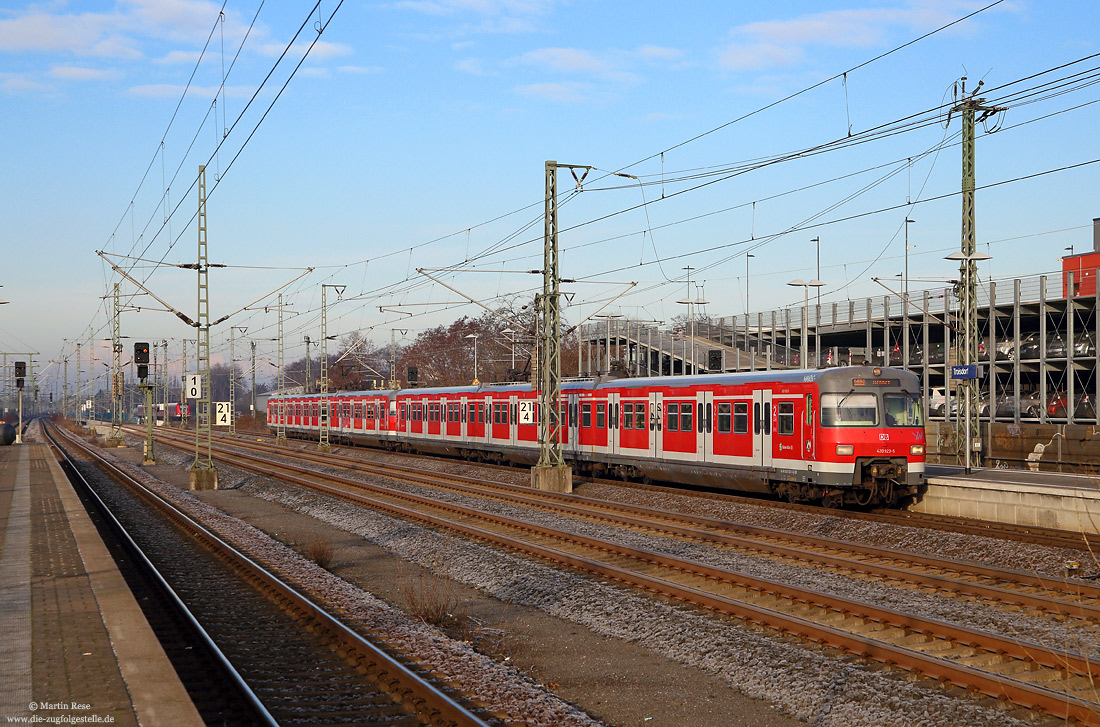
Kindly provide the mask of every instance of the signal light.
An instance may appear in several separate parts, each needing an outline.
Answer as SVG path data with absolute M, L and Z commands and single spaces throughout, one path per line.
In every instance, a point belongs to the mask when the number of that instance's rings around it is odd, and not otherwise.
M 137 376 L 141 381 L 145 381 L 148 377 L 148 365 L 144 364 L 137 364 Z
M 15 369 L 15 378 L 26 378 L 26 362 L 21 361 L 17 361 L 14 363 Z
M 137 364 L 148 364 L 150 361 L 150 344 L 147 342 L 138 342 L 134 344 L 134 362 Z

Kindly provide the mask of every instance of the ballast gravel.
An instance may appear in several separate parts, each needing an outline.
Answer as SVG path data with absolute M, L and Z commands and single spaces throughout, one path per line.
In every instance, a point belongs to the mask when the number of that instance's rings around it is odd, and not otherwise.
M 323 569 L 249 524 L 230 516 L 174 486 L 165 483 L 126 461 L 116 458 L 117 464 L 154 492 L 266 564 L 317 596 L 329 610 L 339 611 L 346 622 L 389 644 L 399 652 L 416 656 L 418 662 L 430 664 L 434 670 L 482 705 L 486 712 L 508 722 L 536 727 L 598 727 L 603 724 L 506 665 L 477 652 L 470 644 L 452 639 L 433 627 L 408 615 Z M 158 454 L 158 462 L 174 461 L 180 464 L 191 462 L 191 458 L 166 451 Z M 231 477 L 249 475 L 239 471 L 228 473 Z M 93 469 L 87 473 L 101 478 Z M 219 468 L 219 478 L 226 471 Z
M 485 512 L 619 543 L 627 546 L 699 562 L 755 577 L 795 585 L 803 588 L 998 634 L 1015 640 L 1053 646 L 1093 658 L 1100 658 L 1100 631 L 1073 620 L 1059 621 L 970 599 L 957 599 L 912 588 L 898 587 L 863 577 L 840 573 L 814 564 L 782 562 L 756 554 L 719 549 L 713 546 L 632 531 L 485 499 L 386 479 L 385 484 L 390 488 Z M 674 509 L 668 503 L 686 500 L 696 506 L 701 498 L 647 491 L 648 498 L 638 504 Z M 1002 541 L 976 536 L 938 533 L 971 542 L 973 547 L 998 552 L 992 545 L 1003 545 Z M 900 526 L 877 523 L 874 527 L 858 529 L 864 538 L 877 533 L 879 545 L 884 536 Z M 1058 556 L 1042 546 L 1027 546 L 1035 560 L 1052 560 Z M 797 525 L 805 525 L 806 513 L 785 511 Z M 850 523 L 824 523 L 832 532 L 830 537 L 848 539 L 834 532 Z M 369 482 L 371 478 L 358 473 L 340 470 L 342 476 Z M 907 527 L 902 529 L 912 531 L 909 539 L 927 538 L 927 533 Z M 739 506 L 743 517 L 746 509 L 767 510 L 761 506 Z M 603 485 L 603 489 L 621 492 L 626 489 Z M 707 516 L 722 518 L 708 507 Z M 842 519 L 828 516 L 834 522 Z M 904 549 L 915 550 L 910 544 Z
M 900 674 L 745 625 L 647 598 L 579 574 L 569 573 L 332 499 L 218 465 L 222 487 L 239 487 L 241 492 L 275 502 L 357 535 L 431 571 L 477 588 L 501 600 L 531 606 L 612 637 L 625 639 L 723 678 L 745 694 L 767 700 L 788 713 L 816 725 L 1024 725 L 1035 720 L 934 688 Z M 619 529 L 387 480 L 386 485 L 485 510 L 560 527 L 568 521 L 569 529 L 809 588 L 1043 643 L 1076 644 L 1071 650 L 1100 652 L 1096 638 L 1065 625 L 973 602 L 963 602 L 875 583 L 829 571 Z M 808 532 L 827 533 L 832 537 L 997 564 L 1019 566 L 1021 552 L 1004 553 L 1005 542 L 974 536 L 949 534 L 689 496 L 591 483 L 582 486 L 586 496 L 701 514 L 710 517 Z M 1065 554 L 1043 546 L 1025 546 L 1028 560 L 1048 572 L 1060 570 Z M 425 469 L 471 474 L 477 466 L 445 461 Z M 493 469 L 486 479 L 512 480 Z M 170 457 L 186 464 L 191 458 L 173 453 Z
M 272 501 L 362 537 L 424 568 L 474 587 L 502 601 L 534 607 L 602 634 L 640 644 L 680 662 L 719 676 L 746 695 L 767 700 L 788 713 L 815 725 L 843 727 L 922 725 L 1030 725 L 1001 710 L 908 680 L 906 676 L 741 624 L 643 596 L 599 580 L 561 570 L 323 496 L 278 484 L 249 483 L 241 491 Z

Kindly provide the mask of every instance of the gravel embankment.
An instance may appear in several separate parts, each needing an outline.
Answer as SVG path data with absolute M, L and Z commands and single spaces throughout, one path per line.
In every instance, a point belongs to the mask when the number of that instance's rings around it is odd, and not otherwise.
M 1012 713 L 911 680 L 904 675 L 724 619 L 649 599 L 584 576 L 565 572 L 322 496 L 268 481 L 218 465 L 222 487 L 239 487 L 241 492 L 278 503 L 366 539 L 410 561 L 508 602 L 531 606 L 612 637 L 626 639 L 686 664 L 718 675 L 748 695 L 765 699 L 791 714 L 817 725 L 1024 724 L 1019 710 Z M 657 550 L 746 573 L 1043 643 L 1076 644 L 1073 650 L 1100 653 L 1100 640 L 1081 629 L 976 602 L 960 601 L 845 576 L 821 568 L 791 564 L 565 518 L 455 494 L 387 481 L 387 485 L 490 511 L 625 542 L 635 547 Z M 1008 566 L 1019 566 L 1022 557 L 1039 565 L 1038 571 L 1058 572 L 1067 555 L 1053 549 L 972 536 L 948 534 L 781 510 L 761 506 L 711 501 L 677 494 L 586 484 L 585 495 L 840 538 Z M 473 474 L 477 466 L 445 461 L 422 469 Z M 158 455 L 189 464 L 191 457 L 163 447 Z M 498 480 L 511 480 L 494 469 L 489 476 Z
M 256 528 L 226 514 L 174 486 L 161 482 L 134 465 L 118 459 L 119 465 L 156 493 L 194 517 L 220 535 L 316 595 L 328 609 L 341 612 L 345 621 L 356 625 L 403 653 L 415 655 L 418 662 L 429 664 L 453 683 L 459 684 L 461 692 L 471 695 L 491 714 L 506 715 L 510 723 L 546 727 L 596 727 L 602 724 L 509 667 L 475 651 L 471 645 L 448 637 L 437 629 L 416 619 L 324 570 Z M 194 458 L 165 447 L 157 455 L 160 464 L 171 461 L 185 466 Z M 231 486 L 233 481 L 247 479 L 251 475 L 226 467 L 219 467 L 219 478 Z M 100 479 L 98 472 L 85 466 L 84 475 Z M 257 489 L 272 488 L 274 484 L 250 485 Z

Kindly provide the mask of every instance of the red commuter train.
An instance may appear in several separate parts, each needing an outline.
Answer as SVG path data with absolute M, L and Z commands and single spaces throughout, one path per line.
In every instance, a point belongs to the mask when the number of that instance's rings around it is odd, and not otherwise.
M 567 381 L 562 385 L 561 438 L 564 456 L 576 471 L 590 474 L 660 480 L 774 495 L 795 502 L 819 502 L 833 506 L 904 506 L 921 492 L 925 483 L 925 435 L 919 378 L 899 369 L 857 366 L 816 370 L 763 371 L 725 374 Z M 271 397 L 267 408 L 269 428 L 278 429 L 280 416 L 287 435 L 309 437 L 318 434 L 322 406 L 330 406 L 330 441 L 453 455 L 476 460 L 532 464 L 538 459 L 538 395 L 528 383 L 358 392 Z

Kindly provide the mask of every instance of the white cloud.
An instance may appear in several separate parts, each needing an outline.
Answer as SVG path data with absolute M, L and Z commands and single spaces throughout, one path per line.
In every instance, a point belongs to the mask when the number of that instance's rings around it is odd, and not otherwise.
M 670 61 L 680 60 L 683 56 L 683 52 L 678 49 L 647 45 L 639 48 L 637 52 L 643 59 Z
M 800 48 L 783 46 L 765 43 L 759 43 L 748 45 L 734 45 L 723 51 L 719 59 L 722 67 L 731 70 L 755 69 L 768 67 L 792 65 L 802 60 L 804 54 Z
M 198 86 L 185 87 L 184 85 L 172 84 L 149 84 L 133 86 L 127 90 L 128 95 L 145 98 L 178 98 L 187 87 L 187 95 L 208 99 L 213 99 L 219 92 L 219 87 L 213 86 L 204 87 Z M 249 99 L 255 91 L 255 87 L 239 86 L 227 86 L 225 90 L 226 96 L 236 99 Z
M 49 76 L 62 80 L 79 81 L 88 81 L 105 80 L 115 78 L 119 76 L 118 71 L 74 66 L 55 66 L 49 72 Z
M 55 15 L 39 12 L 34 12 L 0 21 L 0 50 L 11 52 L 44 51 L 67 51 L 88 54 L 101 39 L 105 30 L 109 25 L 109 17 L 104 14 L 89 13 L 78 15 Z
M 461 72 L 477 76 L 483 76 L 487 75 L 484 65 L 483 59 L 475 58 L 468 58 L 457 61 L 454 65 L 454 68 Z
M 341 43 L 332 43 L 318 39 L 309 52 L 309 58 L 315 61 L 350 55 L 354 52 L 350 47 Z M 278 43 L 269 43 L 261 46 L 261 52 L 269 56 L 278 56 L 282 54 L 287 45 Z M 309 43 L 301 42 L 295 42 L 287 54 L 292 57 L 301 57 L 309 48 Z
M 571 48 L 545 48 L 528 52 L 522 57 L 526 61 L 544 65 L 553 70 L 575 72 L 601 73 L 606 71 L 608 67 L 606 63 L 597 59 L 588 51 Z
M 173 50 L 153 62 L 160 64 L 183 64 L 192 65 L 196 63 L 201 56 L 200 51 Z
M 850 48 L 880 47 L 887 44 L 898 31 L 911 35 L 937 28 L 976 9 L 969 0 L 911 0 L 906 7 L 888 8 L 861 8 L 829 11 L 807 14 L 789 19 L 752 22 L 731 29 L 729 44 L 719 52 L 720 66 L 732 70 L 752 69 L 795 65 L 810 55 L 805 51 L 810 45 Z
M 590 51 L 573 48 L 544 48 L 525 53 L 520 60 L 526 63 L 541 66 L 552 71 L 594 76 L 603 79 L 624 82 L 635 82 L 639 80 L 636 75 L 621 68 L 623 58 L 611 52 L 602 57 L 598 57 Z
M 590 84 L 568 83 L 541 83 L 517 87 L 516 92 L 527 97 L 559 103 L 580 103 L 592 100 L 592 88 Z
M 366 66 L 344 65 L 342 66 L 338 66 L 336 70 L 344 73 L 357 74 L 372 74 L 370 75 L 380 74 L 384 72 L 383 68 L 379 66 Z
M 453 18 L 461 22 L 456 32 L 461 34 L 512 33 L 530 33 L 538 29 L 537 21 L 549 13 L 560 0 L 399 0 L 388 5 L 392 9 L 413 12 L 435 18 Z
M 0 91 L 10 94 L 38 92 L 52 90 L 49 86 L 17 76 L 0 77 Z

